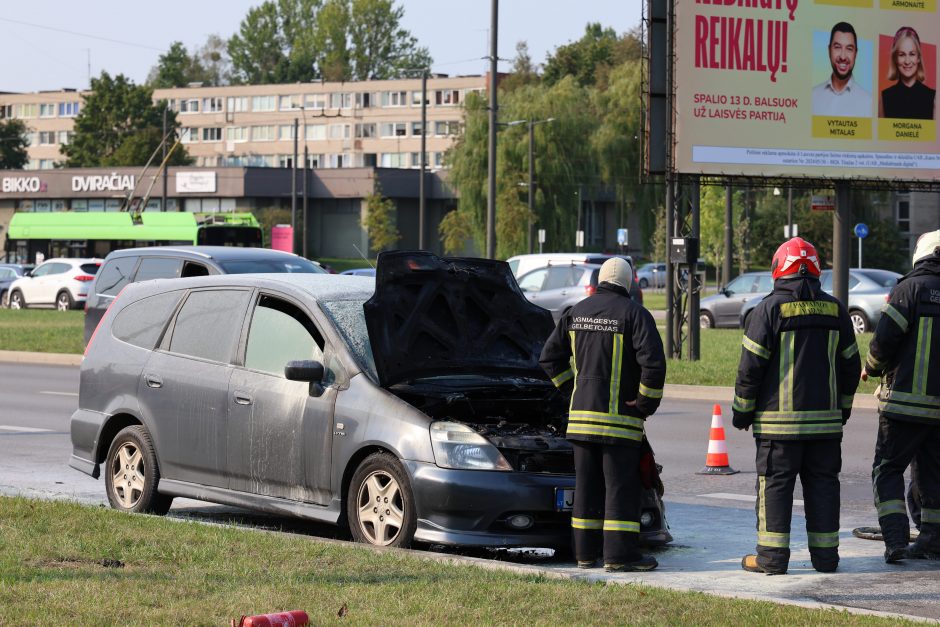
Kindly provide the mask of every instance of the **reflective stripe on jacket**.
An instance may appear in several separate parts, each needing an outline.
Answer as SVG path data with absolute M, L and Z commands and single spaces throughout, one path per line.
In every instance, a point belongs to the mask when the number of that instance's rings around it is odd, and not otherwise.
M 603 282 L 595 294 L 578 303 L 561 319 L 542 349 L 540 363 L 557 387 L 572 386 L 567 437 L 572 440 L 592 441 L 613 444 L 623 443 L 639 445 L 644 434 L 644 418 L 655 412 L 662 398 L 666 367 L 662 341 L 650 312 L 633 302 L 622 288 Z M 626 405 L 635 400 L 635 406 Z
M 879 395 L 879 411 L 888 418 L 940 425 L 940 260 L 931 259 L 918 263 L 915 269 L 899 281 L 883 311 L 875 332 L 866 361 L 866 369 L 871 376 L 884 376 Z
M 861 368 L 854 332 L 848 313 L 836 299 L 822 291 L 818 278 L 803 277 L 792 279 L 777 279 L 772 292 L 750 314 L 744 335 L 732 409 L 736 416 L 744 415 L 745 421 L 752 424 L 755 437 L 765 439 L 836 439 L 842 436 L 843 420 L 850 412 Z

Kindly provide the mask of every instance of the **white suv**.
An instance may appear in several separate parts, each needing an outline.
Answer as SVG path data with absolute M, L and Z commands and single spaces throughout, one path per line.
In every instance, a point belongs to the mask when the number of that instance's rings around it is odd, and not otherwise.
M 88 289 L 102 263 L 102 259 L 92 258 L 53 258 L 44 262 L 25 276 L 13 282 L 9 289 L 9 305 L 11 309 L 22 309 L 30 306 L 52 306 L 61 311 L 82 307 L 87 297 Z

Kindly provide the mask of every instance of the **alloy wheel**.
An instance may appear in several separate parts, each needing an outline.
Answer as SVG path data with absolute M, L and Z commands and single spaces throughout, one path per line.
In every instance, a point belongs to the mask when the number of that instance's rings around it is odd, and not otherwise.
M 864 315 L 859 312 L 852 312 L 850 315 L 850 319 L 852 323 L 854 332 L 857 335 L 866 332 L 868 327 L 867 320 Z
M 125 442 L 113 460 L 111 469 L 112 475 L 112 488 L 114 495 L 124 508 L 130 509 L 136 505 L 142 496 L 146 483 L 146 470 L 141 452 L 132 442 Z
M 392 544 L 401 532 L 405 515 L 401 486 L 387 471 L 377 470 L 369 475 L 361 484 L 357 495 L 359 528 L 371 545 L 386 546 Z

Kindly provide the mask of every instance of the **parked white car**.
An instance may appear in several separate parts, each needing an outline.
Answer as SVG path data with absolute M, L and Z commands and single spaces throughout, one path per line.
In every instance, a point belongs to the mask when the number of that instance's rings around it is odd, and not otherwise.
M 8 301 L 11 309 L 22 309 L 35 306 L 54 307 L 61 311 L 83 307 L 88 294 L 88 289 L 102 263 L 102 259 L 92 258 L 54 258 L 46 261 L 23 277 L 10 284 Z

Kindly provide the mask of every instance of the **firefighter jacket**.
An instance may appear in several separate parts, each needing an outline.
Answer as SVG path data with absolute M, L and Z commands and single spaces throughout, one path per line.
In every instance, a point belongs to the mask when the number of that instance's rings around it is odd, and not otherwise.
M 852 325 L 847 312 L 838 300 L 822 291 L 819 280 L 812 277 L 776 279 L 773 291 L 750 313 L 744 337 L 733 402 L 734 427 L 745 428 L 752 423 L 755 438 L 778 440 L 837 439 L 842 437 L 842 425 L 848 419 L 859 380 L 861 365 Z
M 913 271 L 900 279 L 883 311 L 875 331 L 866 361 L 866 371 L 873 376 L 885 376 L 879 392 L 879 409 L 883 416 L 894 419 L 925 423 L 940 426 L 940 259 L 932 258 L 918 263 Z
M 567 433 L 567 439 L 602 443 L 640 445 L 644 434 L 644 419 L 655 412 L 662 398 L 666 371 L 666 364 L 662 342 L 651 313 L 630 299 L 626 290 L 605 281 L 599 285 L 595 294 L 579 302 L 561 319 L 542 349 L 540 364 L 558 388 L 572 386 Z

